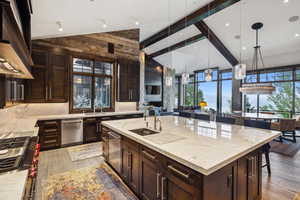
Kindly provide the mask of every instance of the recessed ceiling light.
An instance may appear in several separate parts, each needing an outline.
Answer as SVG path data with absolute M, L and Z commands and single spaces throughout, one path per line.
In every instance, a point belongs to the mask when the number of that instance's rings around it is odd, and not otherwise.
M 107 24 L 105 22 L 103 25 L 103 28 L 107 28 Z
M 283 3 L 289 3 L 289 0 L 283 0 Z
M 224 26 L 229 27 L 230 25 L 230 23 L 228 22 L 224 24 L 226 25 Z
M 246 50 L 247 49 L 244 45 L 242 48 L 242 50 Z
M 140 24 L 139 21 L 136 21 L 135 24 L 136 25 L 138 26 Z
M 295 37 L 299 37 L 300 35 L 298 32 L 297 34 L 296 32 Z

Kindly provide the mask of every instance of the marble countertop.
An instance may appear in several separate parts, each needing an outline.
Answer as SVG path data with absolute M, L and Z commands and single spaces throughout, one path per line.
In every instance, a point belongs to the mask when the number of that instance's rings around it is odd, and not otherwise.
M 4 198 L 4 196 L 6 200 L 22 200 L 23 198 L 24 192 L 28 174 L 28 170 L 22 170 L 24 171 L 19 171 L 11 173 L 6 173 L 0 176 L 0 186 L 1 184 L 0 191 L 0 199 Z
M 98 117 L 112 116 L 119 115 L 124 115 L 137 114 L 141 114 L 144 112 L 140 111 L 129 111 L 125 112 L 106 112 L 86 113 L 74 114 L 56 115 L 48 115 L 34 116 L 39 120 L 47 120 L 64 119 L 68 119 L 81 118 Z
M 187 166 L 205 175 L 208 175 L 227 165 L 241 157 L 251 152 L 274 139 L 280 135 L 280 132 L 235 125 L 213 122 L 209 122 L 181 117 L 175 116 L 164 116 L 159 118 L 162 120 L 162 131 L 157 134 L 146 136 L 140 136 L 128 130 L 146 127 L 145 122 L 142 118 L 138 119 L 132 119 L 112 121 L 104 121 L 102 124 L 121 134 L 158 152 L 177 161 L 182 164 Z M 148 118 L 149 123 L 153 128 L 153 118 Z

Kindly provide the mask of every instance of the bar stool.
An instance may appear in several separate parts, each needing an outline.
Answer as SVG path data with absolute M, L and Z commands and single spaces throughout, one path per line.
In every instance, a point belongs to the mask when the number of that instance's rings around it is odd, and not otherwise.
M 244 125 L 250 127 L 265 129 L 271 130 L 271 123 L 266 121 L 255 120 L 251 120 L 248 119 L 244 120 Z M 261 167 L 267 167 L 269 177 L 271 174 L 271 168 L 270 159 L 269 155 L 271 146 L 270 146 L 269 142 L 268 144 L 265 144 L 262 149 L 265 156 L 265 158 L 266 164 Z

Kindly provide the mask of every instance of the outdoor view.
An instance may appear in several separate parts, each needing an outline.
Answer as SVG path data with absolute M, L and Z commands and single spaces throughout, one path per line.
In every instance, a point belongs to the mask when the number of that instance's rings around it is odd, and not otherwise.
M 276 90 L 272 95 L 244 95 L 244 107 L 246 112 L 256 112 L 269 111 L 273 112 L 278 115 L 285 118 L 290 118 L 292 114 L 295 114 L 300 111 L 299 107 L 300 105 L 300 83 L 291 79 L 293 79 L 293 75 L 292 71 L 287 71 L 283 72 L 277 72 L 263 73 L 259 75 L 260 82 L 272 82 Z M 296 78 L 300 78 L 300 77 L 297 77 L 297 70 L 296 72 Z
M 102 108 L 111 106 L 111 85 L 112 65 L 109 63 L 102 62 L 75 58 L 73 64 L 73 108 L 78 109 L 92 109 L 92 99 L 94 99 L 95 108 Z

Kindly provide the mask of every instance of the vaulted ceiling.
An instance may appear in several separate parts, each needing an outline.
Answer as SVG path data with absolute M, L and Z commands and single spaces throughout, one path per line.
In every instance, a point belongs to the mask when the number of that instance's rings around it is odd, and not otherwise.
M 202 7 L 213 0 L 163 0 L 159 1 L 137 0 L 114 0 L 108 1 L 92 0 L 33 0 L 33 11 L 32 32 L 33 38 L 61 37 L 61 36 L 113 31 L 136 28 L 140 28 L 140 41 L 144 40 L 185 16 Z M 300 20 L 290 23 L 289 18 L 295 16 L 299 16 L 300 0 L 289 0 L 287 4 L 282 0 L 242 0 L 204 19 L 204 21 L 227 48 L 238 60 L 242 59 L 248 66 L 251 70 L 251 65 L 253 53 L 253 47 L 255 44 L 255 33 L 251 28 L 252 24 L 259 21 L 264 23 L 264 26 L 260 33 L 260 41 L 266 67 L 271 67 L 296 64 L 300 64 L 300 36 L 296 37 L 296 33 L 300 34 Z M 178 73 L 203 69 L 210 67 L 218 67 L 222 69 L 231 68 L 231 65 L 217 49 L 207 39 L 203 39 L 170 52 L 153 58 L 162 64 L 175 68 Z M 166 38 L 155 43 L 144 49 L 147 54 L 151 54 L 201 33 L 195 26 L 191 25 L 180 31 Z M 63 32 L 58 31 L 56 21 L 61 21 L 63 28 Z M 103 26 L 105 23 L 107 27 Z

